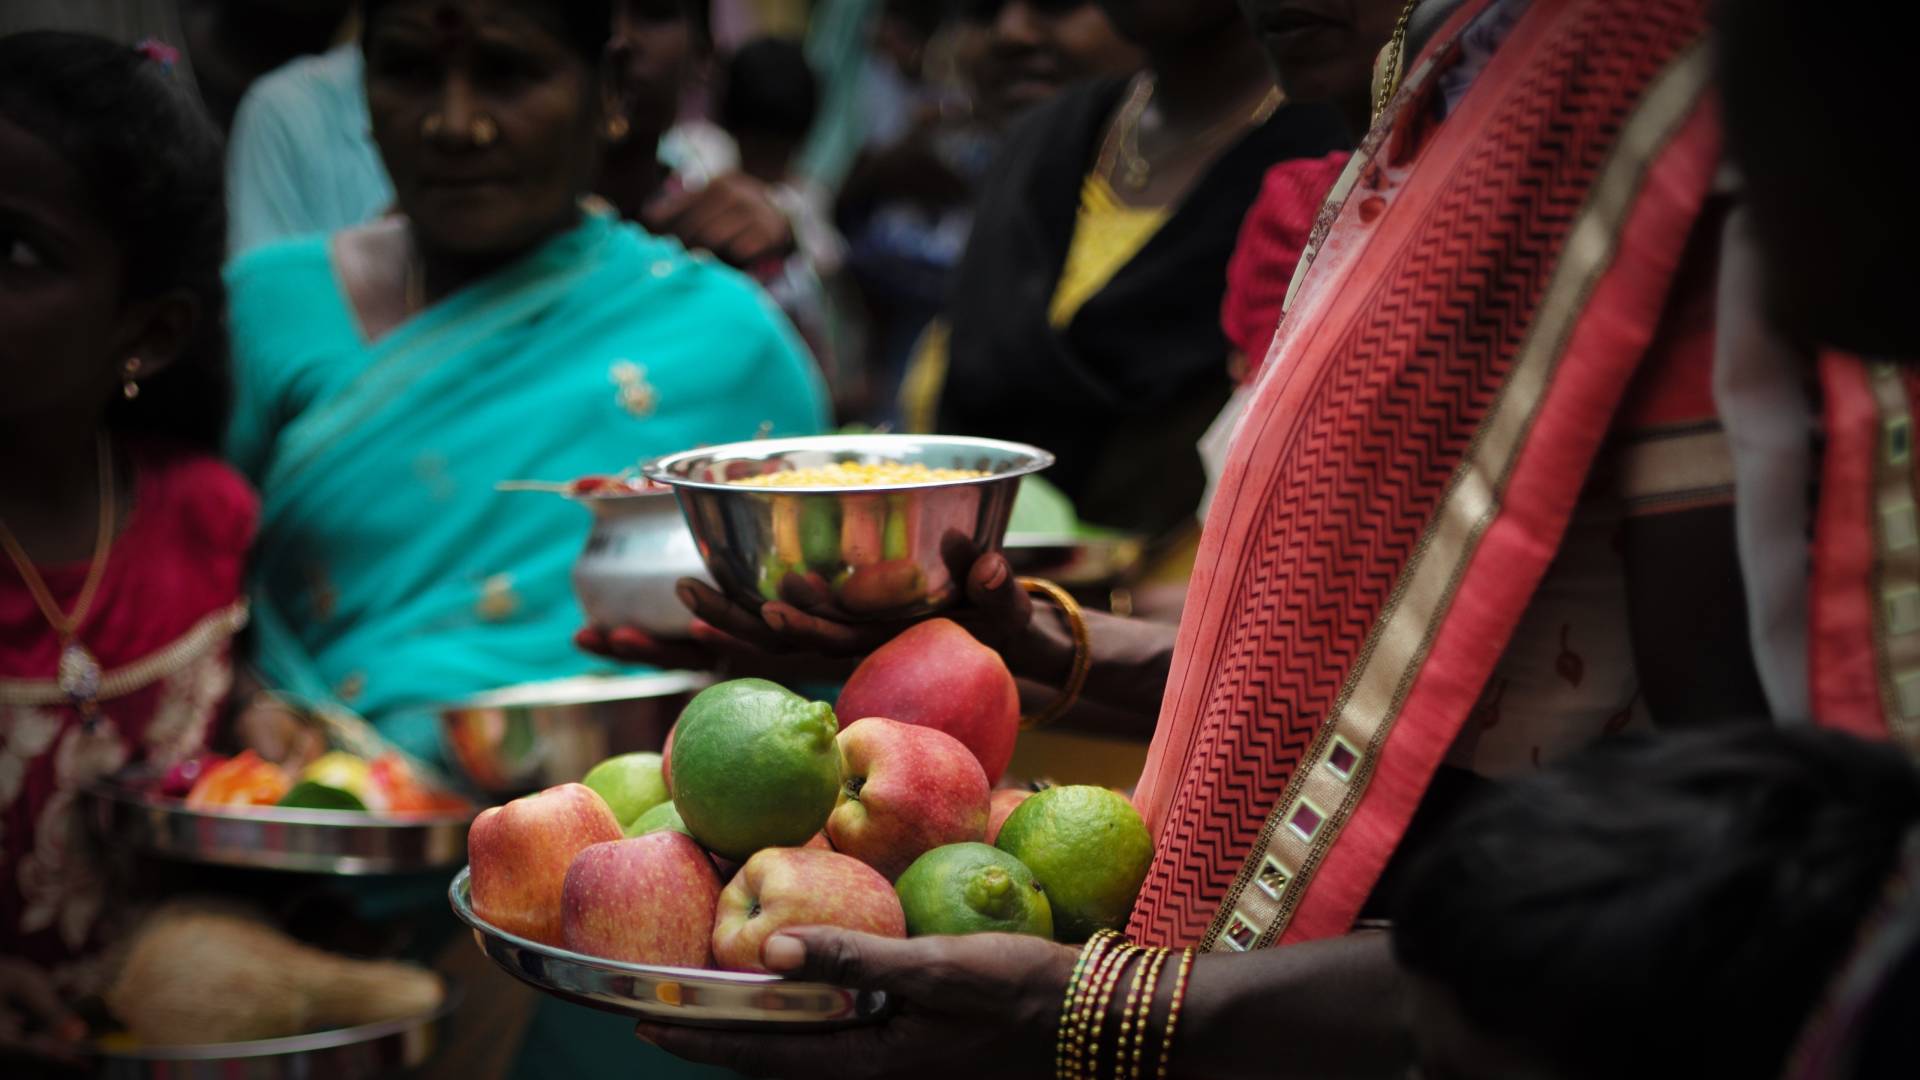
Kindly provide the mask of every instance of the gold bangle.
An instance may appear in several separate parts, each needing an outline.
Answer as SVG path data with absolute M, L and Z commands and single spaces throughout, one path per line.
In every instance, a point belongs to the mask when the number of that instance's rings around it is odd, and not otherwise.
M 1089 633 L 1084 612 L 1080 604 L 1063 588 L 1052 582 L 1039 578 L 1021 577 L 1017 583 L 1030 594 L 1050 599 L 1060 610 L 1067 623 L 1073 641 L 1074 651 L 1069 675 L 1058 695 L 1046 708 L 1022 721 L 1022 728 L 1031 729 L 1051 723 L 1070 710 L 1080 697 L 1092 665 L 1092 653 Z
M 1091 957 L 1104 951 L 1109 942 L 1119 937 L 1118 933 L 1108 930 L 1097 933 L 1082 949 L 1071 972 L 1065 989 L 1056 1043 L 1056 1080 L 1072 1080 L 1073 1075 L 1067 1067 L 1067 1052 L 1072 1030 L 1072 1024 L 1081 976 Z
M 1131 1080 L 1139 1080 L 1147 1038 L 1147 1024 L 1166 959 L 1172 950 L 1161 948 L 1155 950 L 1145 973 L 1144 994 L 1137 999 L 1138 1011 L 1133 1021 L 1134 1039 L 1129 1072 Z M 1117 1080 L 1120 1074 L 1117 1061 L 1115 1075 Z
M 1089 1021 L 1088 1052 L 1089 1077 L 1098 1077 L 1100 1054 L 1100 1040 L 1117 986 L 1130 962 L 1136 957 L 1143 954 L 1143 949 L 1128 943 L 1116 951 L 1116 959 L 1104 976 L 1095 1008 Z
M 1194 950 L 1190 948 L 1183 951 L 1171 998 L 1161 1044 L 1157 1074 L 1158 1080 L 1167 1080 L 1169 1072 L 1170 1053 L 1183 1001 L 1187 988 L 1194 959 Z
M 1069 1061 L 1076 1078 L 1090 1080 L 1097 1072 L 1098 1049 L 1092 1025 L 1098 1009 L 1100 987 L 1108 980 L 1109 974 L 1120 970 L 1135 947 L 1116 937 L 1116 943 L 1087 974 L 1079 1010 L 1073 1048 Z

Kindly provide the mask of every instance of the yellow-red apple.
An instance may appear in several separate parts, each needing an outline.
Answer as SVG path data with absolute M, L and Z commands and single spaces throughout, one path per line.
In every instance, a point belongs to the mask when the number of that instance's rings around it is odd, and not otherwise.
M 471 898 L 475 914 L 492 925 L 517 936 L 552 945 L 562 945 L 562 895 L 567 870 L 577 853 L 594 844 L 622 838 L 622 827 L 602 797 L 581 783 L 567 783 L 482 811 L 469 828 Z
M 836 704 L 836 713 L 847 724 L 873 715 L 940 730 L 958 739 L 976 756 L 990 783 L 997 782 L 1010 762 L 1019 729 L 1018 689 L 1002 658 L 949 619 L 931 619 L 909 628 L 867 657 L 849 678 Z
M 837 738 L 841 764 L 841 790 L 826 829 L 834 850 L 858 858 L 893 880 L 925 852 L 949 844 L 984 840 L 988 820 L 990 786 L 978 759 L 957 739 L 941 730 L 870 716 L 846 727 Z
M 714 960 L 721 969 L 764 972 L 761 953 L 765 941 L 776 932 L 789 927 L 830 926 L 895 938 L 906 937 L 905 914 L 892 885 L 875 870 L 851 856 L 810 848 L 777 848 L 764 850 L 751 857 L 720 895 L 712 940 Z
M 566 948 L 588 955 L 634 963 L 695 968 L 710 966 L 715 911 L 722 884 L 707 854 L 688 835 L 668 829 L 629 839 L 596 844 L 578 853 L 565 875 L 563 894 L 563 940 Z

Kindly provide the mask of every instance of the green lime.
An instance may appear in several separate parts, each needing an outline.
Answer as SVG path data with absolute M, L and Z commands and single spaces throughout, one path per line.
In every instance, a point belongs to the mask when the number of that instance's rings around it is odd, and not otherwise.
M 302 781 L 291 788 L 280 800 L 277 806 L 291 808 L 366 812 L 367 806 L 358 796 L 344 789 L 313 781 Z
M 642 813 L 624 828 L 624 835 L 629 838 L 641 836 L 650 833 L 669 829 L 691 835 L 674 804 L 670 801 L 661 803 Z
M 661 754 L 644 752 L 623 754 L 602 761 L 587 772 L 581 783 L 600 794 L 623 827 L 645 812 L 670 798 L 662 772 Z
M 1152 858 L 1153 844 L 1142 819 L 1126 798 L 1106 788 L 1094 786 L 1062 786 L 1039 792 L 1019 805 L 1004 822 L 995 845 L 1027 866 L 1044 887 L 1051 905 L 1057 939 L 1070 943 L 1084 941 L 1100 929 L 1118 929 L 1129 915 Z
M 764 679 L 737 679 L 703 689 L 683 710 L 675 732 L 671 765 L 673 800 L 691 835 L 709 849 L 737 863 L 768 847 L 800 847 L 822 829 L 839 794 L 838 721 L 830 705 L 808 700 Z
M 894 886 L 903 904 L 910 936 L 996 932 L 1028 934 L 1045 938 L 1053 937 L 1053 919 L 1048 897 L 1029 869 L 1013 856 L 986 844 L 969 842 L 943 846 L 924 853 L 903 873 Z

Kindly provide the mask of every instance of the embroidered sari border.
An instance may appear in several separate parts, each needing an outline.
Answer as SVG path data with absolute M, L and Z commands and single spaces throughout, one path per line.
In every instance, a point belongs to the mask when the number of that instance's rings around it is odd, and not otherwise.
M 1623 231 L 1656 159 L 1696 109 L 1712 74 L 1705 44 L 1694 44 L 1658 74 L 1632 113 L 1600 171 L 1584 209 L 1573 223 L 1518 358 L 1451 480 L 1439 510 L 1418 543 L 1371 631 L 1338 700 L 1274 807 L 1202 941 L 1205 948 L 1238 951 L 1265 946 L 1284 933 L 1313 884 L 1315 874 L 1365 796 L 1387 738 L 1393 731 L 1410 688 L 1455 598 L 1456 590 L 1490 525 L 1497 519 L 1508 482 L 1592 290 L 1613 264 Z
M 96 701 L 108 701 L 137 692 L 182 670 L 237 634 L 246 625 L 249 615 L 248 603 L 243 600 L 206 616 L 180 637 L 135 662 L 103 673 Z M 71 699 L 55 680 L 0 679 L 0 706 L 41 707 L 68 704 Z
M 1873 446 L 1875 503 L 1869 518 L 1875 554 L 1871 574 L 1874 645 L 1887 728 L 1909 747 L 1920 748 L 1920 520 L 1913 489 L 1914 421 L 1906 380 L 1900 369 L 1883 361 L 1867 365 L 1868 381 L 1877 414 Z

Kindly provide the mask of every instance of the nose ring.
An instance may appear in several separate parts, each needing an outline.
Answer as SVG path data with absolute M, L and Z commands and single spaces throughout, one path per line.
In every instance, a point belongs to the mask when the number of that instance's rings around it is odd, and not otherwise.
M 487 148 L 497 140 L 499 133 L 498 125 L 490 118 L 481 114 L 473 120 L 470 130 L 470 136 L 475 148 Z

